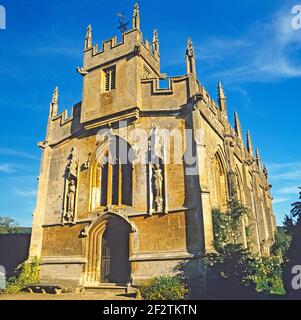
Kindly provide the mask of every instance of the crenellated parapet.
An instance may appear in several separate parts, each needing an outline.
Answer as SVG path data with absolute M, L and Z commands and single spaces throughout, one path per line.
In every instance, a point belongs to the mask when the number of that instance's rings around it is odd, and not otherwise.
M 81 103 L 78 103 L 71 108 L 71 113 L 69 117 L 67 109 L 59 113 L 58 105 L 58 101 L 59 100 L 55 99 L 55 107 L 56 113 L 51 113 L 53 109 L 54 105 L 53 103 L 54 99 L 52 97 L 52 102 L 50 106 L 50 114 L 48 121 L 47 136 L 46 138 L 48 145 L 55 145 L 81 132 L 83 127 L 80 123 Z M 56 87 L 55 94 L 58 90 Z
M 187 76 L 182 76 L 178 77 L 173 77 L 169 78 L 168 83 L 168 88 L 160 88 L 160 78 L 156 78 L 144 79 L 141 80 L 141 90 L 142 106 L 142 110 L 177 110 L 181 108 L 186 105 L 188 101 L 191 97 L 190 93 L 188 89 L 190 80 Z
M 160 72 L 160 57 L 158 51 L 158 47 L 157 42 L 151 44 L 148 40 L 144 40 L 141 31 L 137 29 L 133 29 L 126 32 L 122 34 L 122 38 L 121 42 L 117 42 L 117 37 L 115 36 L 110 39 L 103 42 L 100 48 L 98 44 L 92 45 L 92 46 L 87 48 L 84 52 L 84 63 L 83 68 L 88 71 L 92 70 L 103 65 L 112 63 L 122 59 L 128 58 L 129 54 L 133 57 L 138 56 L 142 57 L 154 70 L 158 75 Z

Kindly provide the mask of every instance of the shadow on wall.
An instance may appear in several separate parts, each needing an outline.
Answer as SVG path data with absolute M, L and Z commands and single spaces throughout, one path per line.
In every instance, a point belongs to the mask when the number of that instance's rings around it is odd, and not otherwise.
M 198 300 L 206 298 L 206 288 L 205 269 L 203 259 L 196 257 L 197 258 L 180 263 L 176 269 L 175 267 L 175 271 L 182 280 L 185 285 L 189 290 L 188 298 L 194 300 Z
M 4 267 L 6 271 L 6 277 L 10 277 L 14 275 L 14 272 L 18 265 L 25 261 L 28 257 L 29 253 L 30 240 L 31 234 L 4 234 L 0 236 L 0 266 Z

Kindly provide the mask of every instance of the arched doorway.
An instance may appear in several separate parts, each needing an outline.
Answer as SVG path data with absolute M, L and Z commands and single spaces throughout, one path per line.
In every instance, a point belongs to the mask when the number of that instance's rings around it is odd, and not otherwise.
M 129 247 L 129 240 L 130 232 L 133 232 L 133 228 L 129 222 L 123 218 L 115 214 L 105 214 L 96 220 L 91 227 L 88 234 L 87 251 L 87 262 L 85 276 L 85 283 L 88 285 L 97 285 L 101 283 L 114 283 L 125 284 L 129 282 L 130 278 Z
M 129 258 L 129 233 L 130 231 L 128 225 L 116 219 L 109 219 L 104 233 L 102 238 L 101 261 L 101 277 L 100 275 L 101 282 L 116 283 L 127 283 L 129 280 L 130 271 Z

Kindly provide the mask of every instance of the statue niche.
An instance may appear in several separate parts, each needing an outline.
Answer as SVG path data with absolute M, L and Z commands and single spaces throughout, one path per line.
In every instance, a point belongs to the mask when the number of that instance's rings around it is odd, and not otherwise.
M 166 180 L 166 176 L 164 161 L 164 138 L 162 133 L 160 129 L 154 126 L 149 133 L 148 150 L 148 174 L 149 192 L 148 196 L 149 200 L 149 214 L 151 215 L 153 212 L 158 213 L 162 212 L 167 213 L 168 209 L 167 210 Z
M 65 192 L 64 201 L 63 216 L 62 223 L 75 223 L 76 196 L 77 191 L 78 169 L 78 163 L 75 158 L 76 158 L 76 153 L 74 148 L 73 148 L 68 158 L 68 161 L 65 172 Z
M 152 174 L 153 179 L 153 186 L 154 204 L 154 208 L 156 212 L 162 212 L 163 210 L 163 170 L 162 170 L 160 165 L 159 164 L 155 164 L 152 167 L 153 176 Z

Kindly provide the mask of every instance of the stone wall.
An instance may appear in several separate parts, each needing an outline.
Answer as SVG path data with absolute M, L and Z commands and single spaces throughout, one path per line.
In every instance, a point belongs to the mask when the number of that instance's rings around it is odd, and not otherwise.
M 30 240 L 31 234 L 0 234 L 0 265 L 4 266 L 6 273 L 7 277 L 13 276 L 16 268 L 22 263 L 28 259 L 29 253 Z

